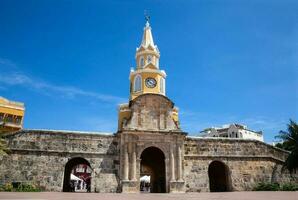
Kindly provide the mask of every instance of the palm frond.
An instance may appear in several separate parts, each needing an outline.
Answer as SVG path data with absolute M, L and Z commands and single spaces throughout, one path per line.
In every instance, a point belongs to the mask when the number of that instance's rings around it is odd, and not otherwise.
M 292 120 L 290 118 L 290 122 L 287 126 L 287 128 L 288 132 L 284 131 L 280 131 L 279 134 L 274 138 L 278 138 L 282 140 L 282 142 L 280 146 L 285 149 L 291 151 L 284 164 L 286 168 L 290 171 L 290 173 L 296 172 L 296 171 L 298 168 L 298 124 Z

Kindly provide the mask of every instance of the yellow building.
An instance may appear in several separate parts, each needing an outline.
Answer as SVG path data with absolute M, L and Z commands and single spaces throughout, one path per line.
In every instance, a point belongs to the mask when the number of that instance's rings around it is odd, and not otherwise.
M 143 94 L 148 94 L 148 93 L 161 95 L 166 96 L 166 72 L 160 69 L 159 66 L 160 53 L 158 47 L 154 43 L 150 25 L 147 19 L 144 29 L 142 40 L 140 46 L 136 49 L 136 53 L 135 57 L 136 61 L 136 65 L 135 69 L 131 69 L 129 77 L 130 83 L 130 101 L 132 101 L 139 96 Z M 119 113 L 118 130 L 121 130 L 122 125 L 125 121 L 130 119 L 131 112 L 128 104 L 121 104 L 119 107 Z M 172 117 L 174 121 L 178 124 L 179 123 L 178 114 L 178 108 L 174 106 Z
M 19 102 L 10 101 L 0 96 L 0 133 L 13 132 L 19 130 L 23 128 L 23 121 L 25 109 L 24 104 Z

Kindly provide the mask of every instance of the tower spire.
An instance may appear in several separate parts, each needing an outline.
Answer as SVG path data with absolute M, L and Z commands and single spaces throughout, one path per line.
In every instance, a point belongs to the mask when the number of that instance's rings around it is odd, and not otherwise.
M 145 22 L 145 27 L 144 27 L 142 40 L 140 45 L 138 49 L 137 47 L 137 54 L 139 54 L 143 51 L 144 53 L 144 51 L 148 53 L 148 51 L 153 51 L 153 54 L 157 54 L 156 55 L 159 59 L 159 52 L 158 47 L 154 44 L 153 35 L 152 37 L 151 27 L 149 22 L 150 20 L 150 16 L 148 15 L 146 9 L 144 13 L 146 24 Z
M 146 48 L 150 45 L 151 47 L 155 48 L 155 47 L 152 34 L 151 29 L 150 22 L 149 24 L 150 17 L 146 12 L 145 10 L 145 17 L 146 23 L 144 29 L 143 36 L 142 40 L 141 45 L 142 46 L 145 48 Z

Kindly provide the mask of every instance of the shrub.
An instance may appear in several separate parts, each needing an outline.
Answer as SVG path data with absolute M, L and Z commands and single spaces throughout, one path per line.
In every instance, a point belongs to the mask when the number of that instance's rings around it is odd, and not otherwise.
M 298 184 L 287 183 L 283 185 L 282 185 L 280 189 L 282 191 L 298 191 Z
M 13 192 L 39 192 L 44 191 L 41 188 L 33 184 L 29 183 L 14 182 L 13 184 L 11 183 L 7 183 L 3 185 L 0 186 L 0 191 Z
M 5 184 L 0 186 L 0 191 L 3 191 L 8 192 L 13 191 L 13 187 L 11 183 L 7 183 Z
M 252 190 L 259 191 L 278 191 L 280 187 L 278 183 L 258 183 L 256 187 Z
M 253 191 L 298 191 L 298 184 L 288 183 L 284 183 L 286 184 L 281 185 L 278 183 L 258 183 L 256 187 L 254 187 Z
M 21 183 L 16 190 L 18 192 L 40 192 L 41 190 L 40 188 L 33 184 Z

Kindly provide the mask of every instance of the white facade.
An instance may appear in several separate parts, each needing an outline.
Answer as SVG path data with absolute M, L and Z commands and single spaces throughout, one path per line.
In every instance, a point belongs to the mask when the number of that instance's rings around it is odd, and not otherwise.
M 232 138 L 251 139 L 258 140 L 263 142 L 264 141 L 262 131 L 256 131 L 250 130 L 246 127 L 248 126 L 237 124 L 228 124 L 230 125 L 225 125 L 221 127 L 217 127 L 207 128 L 200 132 L 202 137 L 221 137 Z

